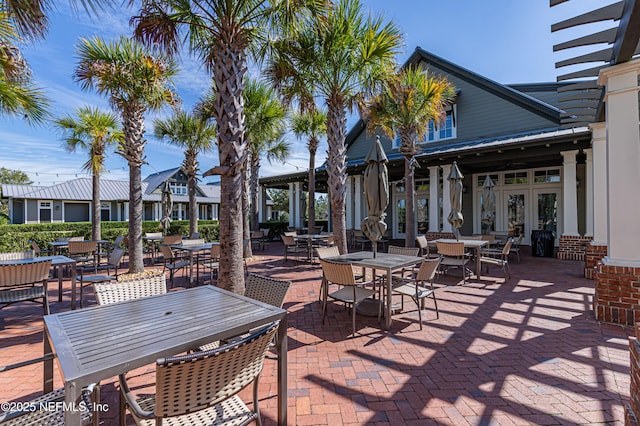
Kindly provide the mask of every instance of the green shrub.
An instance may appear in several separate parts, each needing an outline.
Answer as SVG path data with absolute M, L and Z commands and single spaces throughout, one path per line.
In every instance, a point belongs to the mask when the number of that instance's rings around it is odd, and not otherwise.
M 22 224 L 0 225 L 0 251 L 4 252 L 19 251 L 30 249 L 29 241 L 33 240 L 43 249 L 47 248 L 48 242 L 55 241 L 61 237 L 81 236 L 86 239 L 91 239 L 91 222 L 70 222 L 64 223 Z M 101 222 L 101 239 L 112 241 L 119 235 L 126 236 L 128 232 L 128 222 Z M 206 221 L 202 220 L 198 222 L 201 237 L 209 241 L 214 241 L 218 239 L 219 231 L 218 221 Z M 158 221 L 143 221 L 143 235 L 147 232 L 159 232 L 163 230 Z M 175 229 L 175 233 L 188 234 L 188 221 L 173 221 L 170 233 Z

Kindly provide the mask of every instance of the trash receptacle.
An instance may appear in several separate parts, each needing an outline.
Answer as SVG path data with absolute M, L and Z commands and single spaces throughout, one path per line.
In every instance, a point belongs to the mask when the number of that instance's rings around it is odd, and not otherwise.
M 553 257 L 554 251 L 554 236 L 552 231 L 546 230 L 533 230 L 531 234 L 531 250 L 532 256 L 541 257 Z

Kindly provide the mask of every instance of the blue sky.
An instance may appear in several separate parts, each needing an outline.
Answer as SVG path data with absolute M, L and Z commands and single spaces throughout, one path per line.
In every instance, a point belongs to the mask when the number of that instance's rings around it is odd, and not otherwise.
M 554 69 L 554 63 L 567 57 L 568 53 L 552 53 L 552 45 L 586 33 L 587 28 L 571 33 L 550 34 L 550 24 L 608 4 L 613 1 L 575 0 L 550 8 L 547 0 L 486 0 L 482 2 L 467 0 L 363 0 L 363 4 L 375 13 L 380 13 L 395 21 L 405 35 L 403 51 L 398 60 L 401 64 L 418 46 L 461 66 L 501 83 L 526 83 L 555 81 L 556 76 L 566 71 Z M 90 92 L 83 92 L 71 78 L 76 64 L 75 47 L 80 37 L 100 36 L 108 41 L 131 33 L 128 22 L 133 11 L 124 9 L 92 19 L 81 12 L 75 12 L 62 0 L 51 16 L 51 29 L 46 39 L 23 47 L 23 53 L 31 65 L 36 84 L 42 87 L 52 101 L 52 112 L 55 117 L 66 115 L 85 105 L 96 105 L 108 109 L 105 99 Z M 47 185 L 89 175 L 81 169 L 87 158 L 86 152 L 69 153 L 64 148 L 58 132 L 49 124 L 33 127 L 18 118 L 0 116 L 0 166 L 26 172 L 35 184 Z M 176 87 L 182 98 L 184 109 L 191 109 L 197 98 L 209 88 L 210 79 L 195 60 L 185 54 L 181 59 L 182 72 L 175 80 Z M 147 136 L 146 154 L 149 165 L 143 166 L 143 176 L 180 165 L 183 155 L 179 149 L 157 141 L 150 135 L 153 116 L 149 115 L 146 122 Z M 291 136 L 292 154 L 285 164 L 270 164 L 262 160 L 261 176 L 306 170 L 308 159 L 305 144 Z M 121 157 L 112 153 L 107 157 L 105 178 L 124 180 L 128 179 L 128 167 Z M 201 170 L 206 170 L 218 164 L 217 151 L 200 157 Z M 324 161 L 326 142 L 318 150 L 317 165 Z M 348 124 L 355 122 L 355 115 Z

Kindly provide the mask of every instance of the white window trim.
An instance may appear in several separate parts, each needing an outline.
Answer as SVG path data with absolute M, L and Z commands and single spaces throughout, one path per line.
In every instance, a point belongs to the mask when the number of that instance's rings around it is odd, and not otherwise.
M 39 200 L 38 203 L 38 212 L 37 223 L 41 223 L 41 213 L 40 215 L 41 210 L 49 210 L 51 215 L 51 221 L 45 223 L 53 223 L 54 220 L 53 215 L 53 201 L 51 200 Z M 43 206 L 44 202 L 50 204 L 47 206 Z

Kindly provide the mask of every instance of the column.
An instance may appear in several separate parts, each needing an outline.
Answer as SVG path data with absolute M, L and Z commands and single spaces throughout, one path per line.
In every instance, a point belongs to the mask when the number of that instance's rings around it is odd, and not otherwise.
M 439 201 L 438 197 L 439 181 L 439 166 L 428 166 L 430 179 L 429 180 L 429 232 L 439 232 Z
M 182 203 L 178 203 L 177 208 L 178 206 L 178 220 L 184 220 L 183 217 L 183 205 Z
M 640 134 L 639 123 L 640 111 L 638 98 L 640 90 L 638 78 L 640 71 L 640 59 L 600 70 L 598 84 L 605 86 L 606 150 L 607 238 L 607 255 L 597 267 L 595 281 L 594 308 L 597 320 L 632 325 L 640 321 L 640 310 L 637 305 L 640 300 L 640 289 L 633 284 L 640 281 L 640 218 L 638 214 L 640 206 L 640 199 L 637 195 L 640 187 Z
M 606 104 L 607 158 L 608 232 L 608 257 L 611 262 L 620 262 L 625 266 L 640 267 L 640 218 L 637 214 L 640 210 L 640 199 L 637 195 L 640 187 L 640 149 L 639 108 L 638 95 L 639 91 L 638 76 L 640 69 L 640 59 L 605 69 L 600 72 L 598 83 L 606 86 L 605 99 Z
M 346 200 L 345 204 L 346 226 L 347 229 L 354 229 L 353 207 L 354 205 L 353 182 L 353 176 L 347 176 L 346 183 Z M 329 206 L 331 204 L 329 201 Z
M 123 208 L 124 215 L 123 219 L 124 221 L 128 221 L 129 219 L 129 202 L 124 202 L 123 204 L 124 210 Z
M 592 149 L 588 148 L 583 151 L 586 155 L 585 170 L 585 174 L 586 186 L 585 190 L 586 220 L 586 235 L 592 237 L 594 228 L 593 215 L 594 206 L 593 205 L 593 172 Z
M 561 152 L 563 159 L 563 192 L 562 196 L 563 200 L 563 226 L 564 230 L 563 235 L 570 236 L 578 236 L 577 205 L 577 188 L 576 165 L 576 156 L 579 150 L 573 150 L 569 151 Z
M 442 232 L 453 232 L 452 226 L 448 223 L 447 218 L 451 211 L 450 192 L 450 184 L 448 178 L 450 174 L 451 170 L 451 165 L 447 164 L 442 166 L 443 185 L 442 196 L 443 207 L 442 208 Z
M 260 185 L 258 188 L 258 223 L 263 222 L 265 221 L 264 216 L 264 187 Z
M 295 212 L 294 225 L 297 229 L 303 226 L 300 221 L 301 215 L 301 196 L 300 194 L 301 190 L 301 186 L 300 182 L 294 182 L 294 210 Z
M 289 226 L 296 226 L 295 223 L 296 212 L 295 207 L 295 190 L 294 183 L 289 183 Z
M 364 217 L 362 213 L 362 202 L 363 198 L 362 193 L 363 193 L 362 180 L 362 175 L 354 175 L 354 192 L 353 196 L 354 210 L 354 229 L 361 229 L 361 222 L 363 221 Z

